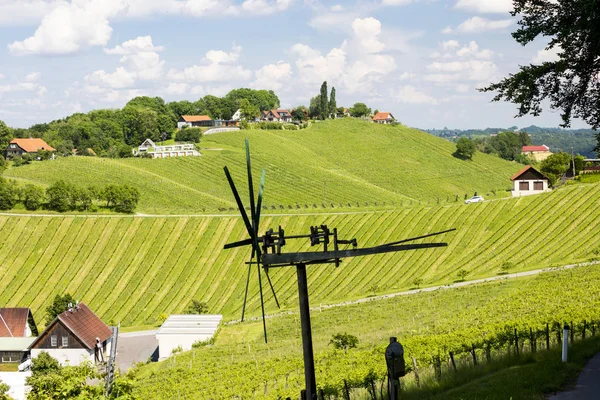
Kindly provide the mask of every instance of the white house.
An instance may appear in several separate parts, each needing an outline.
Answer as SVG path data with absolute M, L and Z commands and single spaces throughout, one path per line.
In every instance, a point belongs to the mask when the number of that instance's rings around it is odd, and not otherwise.
M 278 109 L 276 110 L 268 110 L 264 111 L 262 115 L 261 120 L 265 121 L 274 122 L 292 122 L 292 116 L 290 112 L 285 109 Z
M 106 360 L 112 341 L 112 330 L 106 325 L 83 303 L 78 304 L 57 316 L 30 346 L 31 358 L 36 358 L 43 350 L 58 361 L 62 365 L 78 365 L 86 360 L 96 363 Z
M 396 121 L 395 117 L 389 112 L 379 112 L 372 118 L 373 122 L 381 124 L 390 124 L 395 121 Z
M 518 197 L 542 193 L 549 190 L 549 179 L 544 175 L 531 166 L 527 166 L 511 178 L 513 184 L 512 197 Z
M 240 121 L 242 118 L 241 109 L 238 109 L 233 115 L 231 118 L 231 121 Z
M 184 351 L 191 350 L 194 343 L 208 340 L 212 338 L 218 329 L 222 319 L 222 315 L 190 315 L 172 315 L 168 317 L 156 334 L 159 352 L 159 361 L 168 358 L 173 352 L 173 350 L 179 347 Z
M 172 145 L 158 146 L 150 139 L 146 139 L 138 148 L 137 153 L 134 149 L 133 154 L 137 156 L 144 154 L 149 154 L 153 158 L 166 158 L 173 157 L 194 156 L 198 156 L 202 155 L 196 150 L 194 143 L 177 143 Z

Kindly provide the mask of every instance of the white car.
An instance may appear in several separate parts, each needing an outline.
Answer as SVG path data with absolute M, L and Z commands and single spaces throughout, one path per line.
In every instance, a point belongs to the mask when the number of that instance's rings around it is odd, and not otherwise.
M 465 200 L 465 204 L 476 203 L 483 202 L 484 200 L 485 199 L 481 196 L 474 196 L 469 199 Z

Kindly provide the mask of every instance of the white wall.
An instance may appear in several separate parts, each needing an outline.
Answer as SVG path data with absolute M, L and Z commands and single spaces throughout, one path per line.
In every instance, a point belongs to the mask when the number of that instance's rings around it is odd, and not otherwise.
M 213 335 L 205 334 L 157 334 L 156 336 L 158 341 L 159 351 L 159 360 L 163 360 L 172 355 L 172 350 L 181 345 L 183 351 L 188 351 L 192 349 L 192 344 L 198 341 L 205 341 L 210 339 Z
M 27 372 L 0 372 L 0 379 L 3 383 L 7 384 L 10 388 L 8 392 L 8 395 L 15 400 L 26 400 L 25 381 L 27 377 L 31 376 L 31 372 L 29 371 Z
M 49 355 L 56 359 L 62 366 L 68 365 L 73 366 L 78 365 L 83 362 L 88 360 L 94 363 L 94 351 L 85 349 L 31 349 L 31 359 L 36 358 L 42 351 L 46 351 Z
M 517 180 L 513 181 L 513 186 L 512 197 L 518 197 L 537 194 L 545 192 L 549 190 L 548 185 L 548 180 L 541 180 L 538 179 L 534 180 Z M 520 182 L 529 182 L 529 191 L 522 191 L 519 189 L 520 185 Z M 534 190 L 534 182 L 543 182 L 543 190 Z
M 184 127 L 184 126 L 191 127 L 192 127 L 192 124 L 188 122 L 178 122 L 177 125 L 178 129 L 180 129 Z

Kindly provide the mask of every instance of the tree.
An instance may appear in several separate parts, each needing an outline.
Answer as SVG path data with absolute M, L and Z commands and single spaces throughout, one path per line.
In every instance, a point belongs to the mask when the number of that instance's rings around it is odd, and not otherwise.
M 412 282 L 415 287 L 418 288 L 423 284 L 423 278 L 419 277 L 416 277 Z
M 4 179 L 0 176 L 0 210 L 9 210 L 13 208 L 17 202 L 18 199 L 17 194 L 15 191 L 15 186 Z
M 581 155 L 577 155 L 574 159 L 575 169 L 575 173 L 576 175 L 580 173 L 584 168 L 585 161 L 585 157 Z
M 69 184 L 62 180 L 58 180 L 52 185 L 46 189 L 46 195 L 48 199 L 48 209 L 60 212 L 65 212 L 69 210 L 73 209 L 72 204 L 73 193 L 74 189 L 72 185 Z
M 187 314 L 205 314 L 209 311 L 208 306 L 206 302 L 204 302 L 196 300 L 192 300 L 191 302 L 185 310 L 184 313 Z
M 457 274 L 459 281 L 465 281 L 466 277 L 467 277 L 468 273 L 465 269 L 460 269 Z
M 379 112 L 378 108 L 377 110 L 376 108 L 373 112 L 373 115 L 377 115 Z
M 56 294 L 52 303 L 46 309 L 46 324 L 48 324 L 54 320 L 58 315 L 64 312 L 69 308 L 69 304 L 75 305 L 75 299 L 68 292 L 62 296 L 58 294 Z
M 349 109 L 351 116 L 356 117 L 362 117 L 367 116 L 371 114 L 371 109 L 367 107 L 367 105 L 363 103 L 356 103 Z
M 42 188 L 39 187 L 32 184 L 27 184 L 23 189 L 22 193 L 23 197 L 23 202 L 26 209 L 32 211 L 39 209 L 44 202 L 45 198 L 45 194 Z
M 11 397 L 9 397 L 8 393 L 10 389 L 10 386 L 6 384 L 1 380 L 0 381 L 0 400 L 11 400 Z
M 322 96 L 318 95 L 312 98 L 311 97 L 309 108 L 309 116 L 312 118 L 316 118 L 320 116 L 321 114 L 321 97 Z
M 0 175 L 6 167 L 6 161 L 2 154 L 0 154 Z
M 13 133 L 11 129 L 1 120 L 0 121 L 0 153 L 3 153 L 6 148 L 7 148 L 10 141 L 13 137 Z
M 456 143 L 456 150 L 453 154 L 453 156 L 464 160 L 471 160 L 476 150 L 476 146 L 474 142 L 466 137 L 463 137 L 458 139 Z
M 519 135 L 521 146 L 528 146 L 532 144 L 531 141 L 531 139 L 528 133 L 524 131 L 519 132 Z
M 561 111 L 562 127 L 569 127 L 572 118 L 580 118 L 596 129 L 600 127 L 600 85 L 597 81 L 600 77 L 600 16 L 598 0 L 514 0 L 514 9 L 511 14 L 520 18 L 519 27 L 512 35 L 519 44 L 526 45 L 534 41 L 539 37 L 551 37 L 545 50 L 558 53 L 556 60 L 521 66 L 519 71 L 498 82 L 479 90 L 487 92 L 498 92 L 493 101 L 506 100 L 518 105 L 518 117 L 530 114 L 537 116 L 542 112 L 542 102 L 547 101 L 552 109 Z
M 43 371 L 32 371 L 32 375 L 25 380 L 31 389 L 27 397 L 30 400 L 65 399 L 103 399 L 103 385 L 92 386 L 87 383 L 90 381 L 96 380 L 101 377 L 96 367 L 88 361 L 77 366 L 53 367 Z M 46 352 L 41 352 L 39 356 L 31 361 L 34 366 L 37 360 Z
M 331 117 L 335 118 L 336 116 L 337 105 L 336 100 L 336 92 L 335 87 L 332 87 L 329 101 L 329 105 L 328 110 Z
M 253 104 L 248 100 L 248 99 L 244 98 L 239 101 L 239 107 L 241 111 L 241 115 L 243 119 L 250 120 L 254 120 L 260 115 L 260 111 L 259 107 Z
M 508 160 L 515 160 L 517 156 L 521 154 L 522 148 L 520 136 L 513 132 L 502 132 L 490 138 L 489 143 L 494 153 L 498 153 L 501 158 Z
M 328 106 L 329 108 L 328 99 L 327 82 L 325 81 L 324 81 L 321 86 L 320 93 L 320 102 L 319 115 L 322 120 L 327 119 L 329 115 Z
M 158 124 L 156 111 L 146 108 L 142 108 L 131 105 L 127 105 L 123 110 L 123 133 L 127 144 L 134 146 L 140 145 L 145 139 L 149 138 L 154 141 L 160 141 L 161 137 Z
M 294 120 L 299 121 L 303 121 L 307 119 L 308 114 L 308 110 L 305 106 L 301 105 L 297 107 L 292 111 L 292 116 Z
M 188 128 L 187 127 L 178 131 L 176 135 L 176 140 L 180 142 L 188 142 L 199 143 L 203 135 L 202 129 L 194 127 Z
M 37 374 L 41 375 L 50 373 L 58 371 L 60 368 L 60 364 L 56 359 L 49 355 L 49 353 L 45 351 L 41 351 L 37 357 L 32 359 L 32 363 L 31 368 L 32 374 Z
M 551 184 L 555 184 L 565 173 L 571 165 L 571 155 L 565 152 L 558 152 L 560 153 L 555 153 L 543 160 L 540 164 L 540 171 L 544 174 L 551 180 Z
M 347 350 L 352 348 L 356 348 L 359 342 L 358 338 L 356 336 L 346 333 L 341 333 L 337 334 L 334 334 L 331 339 L 329 343 L 332 344 L 335 349 L 347 351 Z
M 133 213 L 135 210 L 139 201 L 140 193 L 138 189 L 134 187 L 127 185 L 121 185 L 116 188 L 116 195 L 113 200 L 114 208 L 115 211 L 123 213 Z

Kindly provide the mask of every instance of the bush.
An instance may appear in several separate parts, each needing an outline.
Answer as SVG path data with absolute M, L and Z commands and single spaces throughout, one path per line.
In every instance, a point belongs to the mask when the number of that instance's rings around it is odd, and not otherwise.
M 68 184 L 64 180 L 59 180 L 52 185 L 46 190 L 46 194 L 48 199 L 48 209 L 60 212 L 65 212 L 74 209 L 73 205 L 73 201 L 75 189 L 72 185 Z
M 116 185 L 112 184 L 106 186 L 103 192 L 102 198 L 107 201 L 107 207 L 112 208 L 117 212 L 130 213 L 134 212 L 139 200 L 140 193 L 137 188 L 127 185 Z
M 332 336 L 332 338 L 329 343 L 332 344 L 335 349 L 347 351 L 347 350 L 352 348 L 356 348 L 359 342 L 358 338 L 353 335 L 345 333 L 336 334 Z
M 32 364 L 31 368 L 32 374 L 41 375 L 51 373 L 59 370 L 60 366 L 57 360 L 52 357 L 46 351 L 41 351 L 38 357 L 32 359 Z
M 44 202 L 45 198 L 45 194 L 42 188 L 31 184 L 27 184 L 24 188 L 22 192 L 23 196 L 23 201 L 24 205 L 27 210 L 34 211 L 40 208 Z
M 176 137 L 177 142 L 190 142 L 199 143 L 203 135 L 203 131 L 199 128 L 184 128 L 177 132 Z
M 24 165 L 30 164 L 32 160 L 28 157 L 24 157 L 16 156 L 12 158 L 11 159 L 12 163 L 14 167 L 18 167 Z
M 10 183 L 4 179 L 0 177 L 0 210 L 9 210 L 13 208 L 17 202 L 18 198 L 17 193 L 15 189 L 15 185 Z
M 208 311 L 208 306 L 206 302 L 204 302 L 196 300 L 192 300 L 192 301 L 184 311 L 185 314 L 206 314 Z
M 475 153 L 476 149 L 475 143 L 466 137 L 461 137 L 456 143 L 456 150 L 453 154 L 454 157 L 459 158 L 465 160 L 471 160 Z

